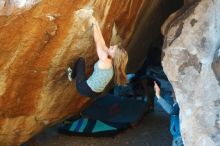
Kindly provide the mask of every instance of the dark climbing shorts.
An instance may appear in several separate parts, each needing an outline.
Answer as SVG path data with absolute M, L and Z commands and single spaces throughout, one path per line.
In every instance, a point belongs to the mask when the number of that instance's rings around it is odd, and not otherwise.
M 99 96 L 101 93 L 101 92 L 99 93 L 92 91 L 90 87 L 88 85 L 86 81 L 87 81 L 87 78 L 85 72 L 85 59 L 83 58 L 79 58 L 76 63 L 75 66 L 76 64 L 75 70 L 76 68 L 76 87 L 78 91 L 81 95 L 90 97 L 94 98 Z

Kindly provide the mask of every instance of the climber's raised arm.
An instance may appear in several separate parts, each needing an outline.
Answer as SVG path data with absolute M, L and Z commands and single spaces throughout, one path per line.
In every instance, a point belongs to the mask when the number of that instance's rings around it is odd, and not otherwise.
M 94 18 L 93 21 L 93 25 L 94 37 L 96 45 L 97 45 L 103 48 L 104 49 L 106 49 L 107 48 L 105 42 L 105 41 L 102 34 L 100 27 L 98 23 Z
M 105 43 L 101 30 L 98 23 L 96 23 L 98 22 L 94 20 L 93 23 L 93 33 L 96 46 L 98 56 L 100 60 L 102 60 L 106 59 L 108 55 L 107 51 L 108 49 Z

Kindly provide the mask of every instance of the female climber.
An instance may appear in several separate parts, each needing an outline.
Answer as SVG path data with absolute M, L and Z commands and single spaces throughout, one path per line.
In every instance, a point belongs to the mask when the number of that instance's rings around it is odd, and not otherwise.
M 96 45 L 96 49 L 98 57 L 98 61 L 94 64 L 94 70 L 92 74 L 89 78 L 86 77 L 85 70 L 85 59 L 81 57 L 73 64 L 69 67 L 67 71 L 68 73 L 68 78 L 71 82 L 75 77 L 76 83 L 76 87 L 79 93 L 82 95 L 90 97 L 95 97 L 99 96 L 114 76 L 114 82 L 119 85 L 123 85 L 127 82 L 125 69 L 128 61 L 128 56 L 126 50 L 117 45 L 110 46 L 109 49 L 106 45 L 99 26 L 98 22 L 94 19 L 92 20 L 93 28 L 93 32 L 94 40 Z

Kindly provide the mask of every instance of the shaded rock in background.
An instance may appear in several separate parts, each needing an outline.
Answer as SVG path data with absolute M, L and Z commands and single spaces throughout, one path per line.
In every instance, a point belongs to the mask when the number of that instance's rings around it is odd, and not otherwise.
M 161 48 L 162 43 L 160 43 L 163 38 L 162 37 L 160 32 L 161 26 L 164 22 L 167 17 L 174 11 L 178 9 L 182 6 L 183 2 L 180 0 L 181 1 L 173 0 L 154 0 L 152 1 L 146 1 L 140 14 L 139 18 L 137 22 L 137 26 L 130 42 L 127 50 L 129 54 L 129 64 L 128 69 L 127 67 L 129 73 L 133 73 L 135 72 L 141 67 L 145 60 L 149 52 L 150 49 L 152 53 L 156 48 Z M 142 51 L 137 51 L 140 50 Z
M 216 146 L 220 145 L 220 105 L 220 87 L 218 83 L 219 65 L 218 55 L 215 55 L 220 45 L 220 11 L 220 1 L 216 0 L 204 0 L 187 6 L 173 14 L 165 23 L 162 30 L 165 35 L 164 50 L 165 55 L 162 62 L 165 71 L 174 88 L 178 102 L 179 102 L 181 110 L 180 114 L 182 135 L 183 136 L 185 145 L 190 146 L 197 146 L 201 145 L 208 146 Z

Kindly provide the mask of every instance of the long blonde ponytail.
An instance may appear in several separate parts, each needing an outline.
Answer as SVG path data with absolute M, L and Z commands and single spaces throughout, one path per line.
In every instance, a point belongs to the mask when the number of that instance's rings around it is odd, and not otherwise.
M 113 59 L 114 75 L 114 82 L 118 85 L 125 85 L 127 82 L 126 72 L 126 68 L 128 60 L 128 55 L 125 49 L 122 48 L 118 48 L 115 50 L 115 54 Z

